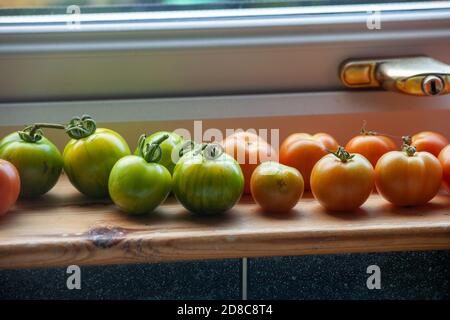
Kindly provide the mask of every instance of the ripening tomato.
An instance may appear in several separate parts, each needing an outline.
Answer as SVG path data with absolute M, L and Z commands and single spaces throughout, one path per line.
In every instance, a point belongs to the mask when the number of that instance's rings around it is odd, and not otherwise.
M 159 138 L 151 140 L 150 142 L 139 143 L 138 152 L 140 156 L 132 155 L 126 156 L 117 161 L 110 173 L 108 188 L 111 199 L 123 212 L 131 214 L 142 214 L 151 212 L 166 199 L 171 189 L 172 178 L 168 169 L 160 163 L 161 158 L 163 154 L 163 149 L 159 146 L 169 138 L 169 134 L 163 134 Z
M 410 146 L 401 151 L 392 151 L 382 156 L 377 163 L 375 170 L 376 187 L 381 195 L 390 202 L 399 206 L 406 206 L 421 205 L 426 203 L 432 199 L 437 193 L 442 183 L 442 168 L 438 159 L 429 152 L 416 152 L 415 147 Z
M 20 179 L 19 174 L 17 170 L 14 165 L 7 161 L 0 159 L 0 216 L 6 214 L 9 210 L 16 202 L 20 192 Z
M 415 147 L 417 152 L 426 151 L 432 154 L 436 157 L 438 157 L 440 152 L 445 146 L 449 144 L 449 140 L 444 136 L 436 132 L 426 131 L 415 134 L 411 138 L 411 143 L 406 143 Z
M 439 160 L 441 164 L 443 171 L 443 184 L 447 191 L 450 193 L 450 144 L 443 148 L 439 155 Z
M 162 152 L 161 158 L 158 163 L 159 163 L 168 169 L 172 175 L 174 168 L 176 164 L 177 156 L 172 154 L 173 150 L 177 150 L 177 146 L 181 145 L 185 141 L 182 137 L 177 134 L 173 132 L 159 131 L 145 138 L 145 143 L 152 143 L 156 141 L 163 136 L 167 135 L 169 137 L 160 144 Z M 142 156 L 139 146 L 136 149 L 134 154 Z
M 151 212 L 166 199 L 171 189 L 171 176 L 169 171 L 163 166 L 156 162 L 147 162 L 143 157 L 132 155 L 124 157 L 117 161 L 111 171 L 109 179 L 109 193 L 112 200 L 123 212 L 131 214 L 142 214 Z
M 222 145 L 226 153 L 232 156 L 239 164 L 243 173 L 245 182 L 244 187 L 244 193 L 249 194 L 250 192 L 250 181 L 252 173 L 260 163 L 270 160 L 277 160 L 277 152 L 262 138 L 254 133 L 239 131 L 227 137 L 223 142 Z
M 63 166 L 63 160 L 60 152 L 54 144 L 40 134 L 31 136 L 27 133 L 21 132 L 16 132 L 7 136 L 0 141 L 0 158 L 11 162 L 16 168 L 19 173 L 21 185 L 20 197 L 31 198 L 40 196 L 52 189 L 59 179 Z M 24 141 L 25 137 L 20 134 L 25 134 L 29 139 Z
M 311 172 L 314 166 L 323 156 L 327 155 L 327 150 L 336 150 L 339 146 L 336 140 L 331 136 L 325 133 L 319 133 L 312 135 L 305 133 L 295 133 L 285 139 L 280 148 L 280 163 L 293 167 L 300 171 L 304 180 L 306 190 L 310 190 L 310 180 Z
M 358 209 L 369 197 L 374 187 L 374 169 L 370 162 L 363 156 L 359 154 L 349 154 L 343 147 L 339 147 L 337 151 L 325 156 L 317 162 L 312 171 L 311 176 L 311 190 L 314 196 L 326 209 L 334 211 L 352 211 Z
M 223 152 L 221 146 L 214 144 L 200 146 L 187 153 L 178 161 L 173 174 L 173 191 L 177 199 L 185 208 L 194 213 L 209 215 L 213 215 L 222 213 L 233 207 L 235 203 L 239 200 L 242 194 L 244 185 L 244 178 L 240 167 L 234 158 Z
M 76 117 L 70 122 L 66 131 L 72 138 L 66 146 L 63 153 L 64 165 L 64 169 L 70 181 L 79 191 L 87 196 L 100 198 L 108 196 L 108 183 L 111 170 L 117 161 L 123 157 L 131 154 L 128 144 L 117 132 L 107 129 L 101 128 L 97 128 L 95 122 L 91 117 L 86 115 L 80 118 Z
M 371 165 L 375 167 L 378 160 L 381 156 L 388 152 L 397 150 L 398 149 L 394 141 L 388 137 L 372 132 L 368 131 L 364 131 L 359 135 L 352 138 L 347 144 L 345 148 L 348 152 L 360 154 L 370 161 Z
M 287 212 L 295 206 L 303 194 L 304 190 L 304 182 L 300 172 L 296 169 L 273 161 L 269 161 L 261 164 L 256 168 L 251 177 L 251 193 L 256 203 L 258 203 L 261 208 L 269 212 Z

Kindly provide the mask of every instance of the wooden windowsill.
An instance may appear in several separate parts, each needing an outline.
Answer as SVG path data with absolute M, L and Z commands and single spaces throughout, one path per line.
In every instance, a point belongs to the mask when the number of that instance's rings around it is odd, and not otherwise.
M 327 213 L 310 195 L 306 195 L 289 215 L 271 215 L 262 213 L 249 197 L 245 197 L 228 213 L 219 217 L 197 217 L 187 212 L 174 198 L 170 198 L 155 213 L 142 217 L 133 217 L 121 213 L 108 200 L 94 200 L 86 198 L 77 192 L 64 176 L 49 194 L 38 200 L 19 202 L 15 210 L 0 219 L 0 268 L 38 267 L 98 264 L 120 264 L 183 260 L 337 253 L 445 249 L 450 249 L 450 196 L 443 194 L 438 195 L 426 206 L 411 208 L 395 208 L 374 193 L 357 213 Z

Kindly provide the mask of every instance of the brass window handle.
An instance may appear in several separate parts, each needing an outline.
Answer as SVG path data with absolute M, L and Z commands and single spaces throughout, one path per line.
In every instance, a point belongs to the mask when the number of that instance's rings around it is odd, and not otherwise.
M 384 59 L 347 60 L 343 63 L 340 69 L 340 78 L 344 85 L 349 88 L 382 88 L 386 90 L 399 92 L 411 95 L 422 96 L 433 96 L 446 94 L 450 93 L 450 66 L 441 62 L 428 57 L 408 57 L 406 58 Z

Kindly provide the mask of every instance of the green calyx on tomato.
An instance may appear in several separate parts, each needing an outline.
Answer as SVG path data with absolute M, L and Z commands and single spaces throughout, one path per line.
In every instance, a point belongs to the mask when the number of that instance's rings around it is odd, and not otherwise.
M 403 136 L 402 139 L 403 143 L 401 147 L 402 151 L 406 153 L 409 157 L 414 156 L 417 150 L 417 148 L 416 147 L 411 145 L 412 143 L 412 137 L 410 136 Z
M 244 179 L 243 174 L 239 165 L 234 158 L 225 153 L 220 145 L 214 144 L 205 144 L 196 147 L 192 150 L 186 153 L 179 161 L 175 167 L 173 175 L 173 191 L 176 197 L 183 206 L 190 211 L 199 214 L 218 214 L 226 211 L 235 205 L 240 198 L 242 194 L 244 186 Z
M 72 138 L 65 147 L 63 154 L 64 166 L 64 170 L 72 184 L 82 193 L 90 197 L 100 198 L 108 196 L 108 181 L 111 170 L 117 161 L 123 157 L 131 154 L 129 147 L 127 143 L 120 134 L 112 130 L 101 128 L 97 128 L 95 121 L 89 116 L 85 115 L 81 117 L 76 117 L 72 119 L 65 129 L 67 134 Z
M 404 150 L 404 151 L 409 157 L 414 156 L 416 152 L 416 148 L 413 146 L 405 146 L 403 150 Z
M 139 143 L 141 144 L 150 143 L 150 144 L 155 143 L 159 139 L 164 136 L 168 136 L 160 145 L 161 153 L 161 157 L 157 162 L 166 167 L 172 175 L 175 166 L 179 158 L 178 153 L 179 148 L 183 143 L 183 138 L 174 132 L 161 131 L 153 134 L 149 136 L 142 135 Z M 135 155 L 142 156 L 141 147 L 138 145 L 134 153 Z
M 140 139 L 138 144 L 139 151 L 142 156 L 131 155 L 124 157 L 117 162 L 111 171 L 108 184 L 110 196 L 114 203 L 123 211 L 130 214 L 142 214 L 151 212 L 166 199 L 171 189 L 172 183 L 172 178 L 170 173 L 167 168 L 157 162 L 161 159 L 162 151 L 160 145 L 164 141 L 170 136 L 162 135 L 158 139 L 151 143 L 145 141 L 145 134 Z
M 0 158 L 11 162 L 18 170 L 21 182 L 20 197 L 31 198 L 40 196 L 48 192 L 57 183 L 63 167 L 63 160 L 61 154 L 55 145 L 42 135 L 43 134 L 39 127 L 31 126 L 27 126 L 24 130 L 10 134 L 0 141 Z
M 69 123 L 65 128 L 66 133 L 73 139 L 80 139 L 88 137 L 95 133 L 97 128 L 95 120 L 91 116 L 87 115 L 83 115 L 80 117 L 73 117 Z
M 326 151 L 335 156 L 339 159 L 344 163 L 354 158 L 355 154 L 351 154 L 347 151 L 346 151 L 344 147 L 340 146 L 339 146 L 337 151 L 333 152 L 334 151 L 326 150 Z

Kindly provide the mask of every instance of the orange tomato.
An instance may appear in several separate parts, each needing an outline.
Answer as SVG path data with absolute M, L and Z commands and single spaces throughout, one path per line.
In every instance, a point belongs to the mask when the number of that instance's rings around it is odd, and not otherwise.
M 269 212 L 287 212 L 295 206 L 303 194 L 304 190 L 304 182 L 300 173 L 297 169 L 280 164 L 280 163 L 270 161 L 261 164 L 256 168 L 251 177 L 251 191 L 253 198 L 259 205 L 263 209 Z
M 450 144 L 443 148 L 440 153 L 438 158 L 441 164 L 443 171 L 443 184 L 447 191 L 450 193 Z
M 296 168 L 302 174 L 304 181 L 306 190 L 310 190 L 310 178 L 312 169 L 318 160 L 319 161 L 323 156 L 327 155 L 327 150 L 336 150 L 339 146 L 336 140 L 331 136 L 325 133 L 319 133 L 312 135 L 305 133 L 295 133 L 285 139 L 280 148 L 280 163 Z
M 243 131 L 238 131 L 229 136 L 223 141 L 222 145 L 226 153 L 232 156 L 239 164 L 244 176 L 244 193 L 249 194 L 250 192 L 250 181 L 252 173 L 260 163 L 277 158 L 277 152 L 262 138 L 254 133 Z
M 20 192 L 20 179 L 19 174 L 17 170 L 14 165 L 9 162 L 5 160 L 0 160 L 0 216 L 5 215 L 8 211 L 16 202 Z
M 394 204 L 400 206 L 406 206 L 421 205 L 426 203 L 432 199 L 437 193 L 440 187 L 442 179 L 442 168 L 438 159 L 429 152 L 416 152 L 415 147 L 410 146 L 401 151 L 392 151 L 382 156 L 379 160 L 375 168 L 375 180 L 378 191 L 385 199 Z
M 429 131 L 425 131 L 416 134 L 411 137 L 411 143 L 407 143 L 415 147 L 418 152 L 422 151 L 426 151 L 432 154 L 437 158 L 439 154 L 444 147 L 449 144 L 448 139 L 442 135 L 438 133 Z
M 348 152 L 353 153 L 357 153 L 362 155 L 369 160 L 371 164 L 375 167 L 378 160 L 381 156 L 388 152 L 397 150 L 397 147 L 394 141 L 388 137 L 374 133 L 370 132 L 363 132 L 362 134 L 354 137 L 348 142 L 345 148 Z
M 374 170 L 370 162 L 363 156 L 359 154 L 349 154 L 342 146 L 336 152 L 325 156 L 317 162 L 312 171 L 311 176 L 311 190 L 314 196 L 326 209 L 334 211 L 353 211 L 360 207 L 369 197 L 374 187 Z

